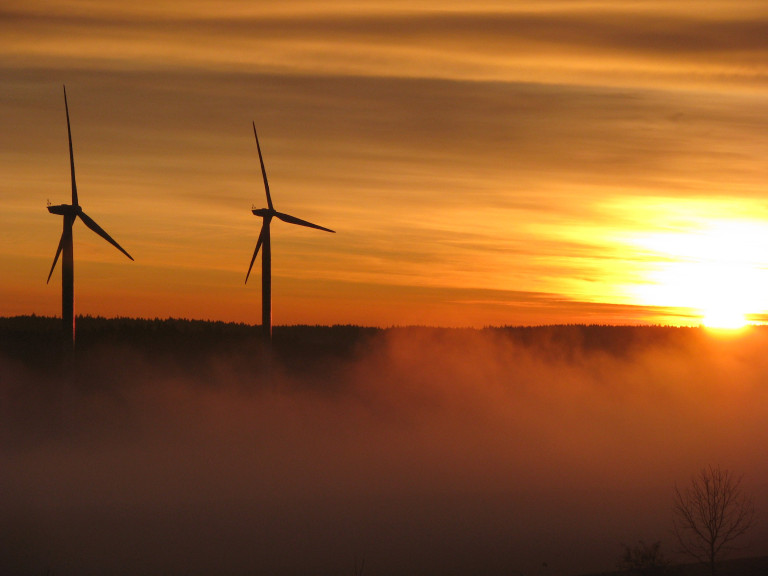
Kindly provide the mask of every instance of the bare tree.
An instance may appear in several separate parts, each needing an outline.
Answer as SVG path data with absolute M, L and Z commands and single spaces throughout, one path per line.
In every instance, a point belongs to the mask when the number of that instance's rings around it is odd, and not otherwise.
M 693 477 L 689 486 L 682 490 L 675 486 L 674 505 L 674 531 L 683 552 L 710 566 L 711 574 L 715 575 L 716 563 L 726 552 L 734 550 L 733 542 L 747 532 L 754 525 L 755 512 L 753 499 L 743 491 L 741 484 L 742 477 L 735 478 L 730 471 L 715 467 L 709 466 Z

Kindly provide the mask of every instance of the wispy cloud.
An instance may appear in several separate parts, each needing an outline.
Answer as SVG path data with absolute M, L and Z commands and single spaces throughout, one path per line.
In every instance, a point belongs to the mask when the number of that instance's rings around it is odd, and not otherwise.
M 185 11 L 169 10 L 162 3 L 155 10 L 116 10 L 85 3 L 38 10 L 22 5 L 6 8 L 1 22 L 11 62 L 26 63 L 37 59 L 57 63 L 72 59 L 83 66 L 128 68 L 181 66 L 193 68 L 276 71 L 306 74 L 347 74 L 371 76 L 393 76 L 622 85 L 668 85 L 765 86 L 767 52 L 763 40 L 768 29 L 768 13 L 751 5 L 740 11 L 715 2 L 709 12 L 657 4 L 595 5 L 580 3 L 517 4 L 512 8 L 492 5 L 469 10 L 436 3 L 404 8 L 352 9 L 342 3 L 319 10 L 308 8 L 280 9 L 268 3 L 256 10 L 247 3 L 232 3 L 213 14 L 203 5 L 189 5 Z

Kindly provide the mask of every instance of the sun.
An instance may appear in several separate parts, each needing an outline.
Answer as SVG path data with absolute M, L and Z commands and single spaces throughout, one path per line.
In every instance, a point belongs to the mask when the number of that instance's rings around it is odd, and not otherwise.
M 715 308 L 703 311 L 702 316 L 702 323 L 704 327 L 720 330 L 738 330 L 744 328 L 749 324 L 746 313 L 732 307 L 724 306 L 719 308 Z
M 735 221 L 709 221 L 696 229 L 645 236 L 636 242 L 651 256 L 652 264 L 645 274 L 644 281 L 635 292 L 636 299 L 647 305 L 672 307 L 690 310 L 693 318 L 698 316 L 699 323 L 709 328 L 735 330 L 748 326 L 750 316 L 768 309 L 768 228 L 763 222 Z

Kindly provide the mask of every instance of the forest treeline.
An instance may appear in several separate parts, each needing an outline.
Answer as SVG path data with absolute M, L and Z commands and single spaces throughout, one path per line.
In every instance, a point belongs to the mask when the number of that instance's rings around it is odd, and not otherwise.
M 380 331 L 375 328 L 352 326 L 278 326 L 273 329 L 273 342 L 268 354 L 263 338 L 260 326 L 240 323 L 170 318 L 163 319 L 113 318 L 83 316 L 77 318 L 77 336 L 75 360 L 86 361 L 90 358 L 129 353 L 153 364 L 176 363 L 189 370 L 213 357 L 231 359 L 257 366 L 263 364 L 267 355 L 272 359 L 276 358 L 297 371 L 315 364 L 354 356 L 356 349 Z M 73 356 L 63 334 L 60 318 L 31 315 L 0 318 L 0 357 L 18 361 L 41 370 L 54 369 L 63 362 L 70 362 Z
M 520 326 L 487 327 L 479 329 L 467 328 L 396 327 L 380 328 L 349 325 L 318 326 L 274 326 L 270 356 L 283 360 L 290 367 L 299 369 L 334 360 L 349 359 L 368 349 L 378 340 L 394 333 L 405 333 L 436 340 L 481 334 L 489 335 L 546 356 L 551 355 L 563 359 L 591 353 L 604 353 L 621 357 L 650 347 L 691 346 L 710 336 L 704 329 L 695 327 L 582 325 Z M 266 352 L 259 325 L 229 322 L 168 318 L 164 319 L 114 318 L 83 316 L 77 319 L 77 355 L 87 355 L 122 348 L 132 349 L 149 359 L 174 359 L 180 362 L 193 363 L 211 355 L 244 356 L 258 363 Z M 62 340 L 61 319 L 54 317 L 30 315 L 0 318 L 0 355 L 34 365 L 53 363 L 70 354 Z M 756 327 L 751 330 L 768 330 L 762 327 Z

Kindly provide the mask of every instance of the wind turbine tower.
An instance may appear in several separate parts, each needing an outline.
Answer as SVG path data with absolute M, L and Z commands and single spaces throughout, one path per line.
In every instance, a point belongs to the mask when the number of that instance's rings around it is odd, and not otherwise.
M 246 284 L 259 251 L 263 246 L 262 259 L 262 325 L 263 335 L 266 341 L 271 341 L 272 334 L 271 311 L 271 249 L 270 226 L 273 217 L 288 223 L 317 229 L 332 233 L 335 231 L 275 210 L 271 198 L 267 176 L 254 121 L 253 127 L 264 183 L 268 208 L 252 209 L 254 215 L 262 217 L 263 222 L 261 230 L 245 280 Z
M 89 228 L 114 246 L 132 260 L 131 256 L 91 218 L 83 211 L 78 201 L 70 122 L 66 91 L 64 86 L 64 94 L 68 133 L 71 176 L 72 204 L 51 205 L 47 206 L 49 213 L 63 216 L 63 230 L 53 263 L 48 277 L 47 284 L 50 279 L 60 256 L 62 256 L 62 315 L 65 337 L 70 341 L 73 348 L 75 343 L 74 279 L 73 240 L 72 232 L 74 223 L 79 218 Z

